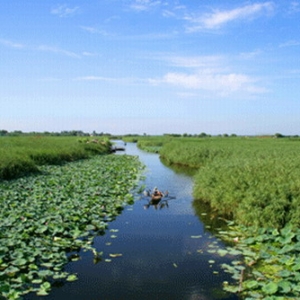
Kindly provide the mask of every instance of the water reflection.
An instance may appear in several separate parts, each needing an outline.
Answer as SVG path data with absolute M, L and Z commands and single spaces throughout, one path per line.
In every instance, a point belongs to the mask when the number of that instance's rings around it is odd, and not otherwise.
M 221 216 L 215 211 L 211 208 L 209 204 L 205 203 L 202 201 L 193 198 L 192 206 L 196 215 L 201 223 L 205 224 L 205 228 L 210 232 L 214 234 L 218 233 L 219 229 L 224 229 L 227 227 L 226 216 Z M 166 161 L 161 158 L 160 157 L 160 161 L 166 166 L 171 169 L 178 174 L 183 174 L 192 177 L 198 172 L 198 169 L 186 167 L 186 166 L 175 165 L 171 165 Z
M 157 186 L 163 190 L 167 190 L 177 199 L 163 198 L 157 203 L 153 202 L 150 197 L 138 197 L 133 205 L 126 206 L 121 214 L 114 221 L 110 223 L 105 235 L 95 238 L 94 245 L 98 251 L 103 251 L 102 261 L 94 264 L 92 254 L 88 252 L 80 252 L 81 259 L 75 263 L 66 265 L 66 271 L 78 274 L 78 281 L 53 289 L 47 300 L 62 300 L 66 299 L 79 300 L 86 299 L 95 300 L 102 299 L 107 300 L 122 299 L 139 300 L 165 299 L 180 300 L 200 299 L 213 300 L 219 299 L 234 300 L 238 299 L 237 295 L 227 294 L 222 289 L 222 282 L 231 280 L 231 276 L 223 271 L 220 266 L 232 258 L 220 257 L 215 253 L 210 253 L 211 246 L 223 247 L 222 243 L 215 238 L 213 234 L 215 227 L 221 226 L 216 219 L 211 217 L 205 206 L 194 201 L 192 197 L 192 188 L 193 184 L 191 175 L 194 170 L 184 169 L 173 166 L 170 168 L 160 162 L 158 155 L 140 151 L 135 144 L 128 143 L 125 150 L 121 154 L 139 155 L 141 161 L 148 167 L 144 184 L 147 188 Z M 37 299 L 38 297 L 29 298 L 25 299 Z M 117 257 L 112 256 L 122 254 Z
M 172 169 L 175 173 L 180 174 L 182 174 L 193 177 L 195 175 L 198 170 L 199 169 L 192 168 L 185 166 L 173 164 L 169 164 L 166 160 L 160 157 L 160 161 L 162 164 L 170 169 Z
M 148 204 L 146 204 L 144 205 L 144 209 L 149 209 L 152 205 L 156 210 L 158 209 L 169 208 L 168 200 L 166 199 L 161 199 L 155 200 L 157 199 L 150 199 L 152 200 L 148 200 Z
M 209 229 L 210 232 L 214 234 L 218 233 L 220 229 L 224 230 L 227 226 L 227 220 L 218 214 L 217 213 L 216 211 L 212 210 L 209 204 L 204 203 L 201 201 L 194 199 L 192 203 L 192 205 L 195 211 L 195 213 L 199 219 L 199 221 L 205 224 L 206 224 L 206 228 Z

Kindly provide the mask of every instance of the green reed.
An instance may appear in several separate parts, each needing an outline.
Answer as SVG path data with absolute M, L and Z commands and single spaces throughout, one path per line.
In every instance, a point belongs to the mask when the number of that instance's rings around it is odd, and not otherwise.
M 81 140 L 75 137 L 63 137 L 24 136 L 20 137 L 0 137 L 0 179 L 12 179 L 31 173 L 39 171 L 38 165 L 46 165 L 50 164 L 55 165 L 61 164 L 65 162 L 75 161 L 81 159 L 87 158 L 95 154 L 109 153 L 111 145 L 109 141 L 94 140 L 93 138 Z

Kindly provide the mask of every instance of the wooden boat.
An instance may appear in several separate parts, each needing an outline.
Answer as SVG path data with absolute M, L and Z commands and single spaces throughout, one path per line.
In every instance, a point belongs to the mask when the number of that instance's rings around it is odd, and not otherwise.
M 160 199 L 164 196 L 160 194 L 156 195 L 152 194 L 151 196 L 151 200 L 156 200 L 154 201 L 162 200 Z

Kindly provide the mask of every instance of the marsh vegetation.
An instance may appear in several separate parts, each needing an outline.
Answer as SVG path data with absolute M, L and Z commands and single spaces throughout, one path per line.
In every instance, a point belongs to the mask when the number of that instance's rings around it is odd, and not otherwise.
M 132 190 L 137 184 L 141 167 L 138 157 L 123 155 L 102 155 L 110 152 L 111 144 L 110 140 L 70 137 L 50 137 L 28 136 L 24 137 L 0 137 L 0 203 L 1 207 L 0 286 L 1 295 L 8 299 L 18 299 L 21 295 L 31 292 L 47 296 L 55 281 L 72 281 L 77 279 L 76 274 L 66 272 L 64 268 L 68 262 L 78 260 L 78 250 L 92 251 L 96 260 L 101 258 L 101 250 L 93 247 L 94 238 L 104 233 L 108 225 L 122 210 L 125 203 L 133 203 Z M 212 209 L 209 218 L 220 218 L 228 220 L 228 230 L 221 229 L 215 234 L 229 244 L 228 249 L 210 248 L 209 252 L 237 258 L 230 263 L 223 263 L 222 268 L 233 276 L 236 284 L 224 284 L 224 289 L 248 299 L 299 299 L 300 263 L 299 259 L 300 245 L 299 219 L 300 189 L 300 142 L 299 138 L 219 137 L 177 137 L 171 136 L 147 137 L 128 137 L 126 141 L 136 140 L 139 147 L 145 151 L 159 153 L 164 163 L 173 166 L 187 166 L 193 169 L 193 206 L 198 210 L 207 205 Z
M 73 281 L 77 279 L 76 275 L 63 271 L 66 264 L 79 258 L 78 251 L 83 249 L 94 254 L 95 259 L 101 259 L 101 250 L 96 250 L 93 246 L 94 237 L 102 234 L 107 227 L 107 223 L 113 220 L 122 210 L 125 203 L 132 203 L 133 197 L 130 192 L 137 184 L 141 167 L 140 163 L 137 158 L 132 156 L 94 155 L 96 153 L 107 153 L 109 143 L 95 143 L 91 144 L 79 143 L 73 139 L 57 139 L 25 140 L 19 139 L 2 141 L 2 147 L 5 157 L 12 156 L 11 161 L 7 162 L 2 158 L 2 175 L 10 174 L 9 179 L 0 181 L 0 236 L 1 240 L 0 249 L 0 294 L 6 299 L 18 299 L 23 295 L 33 291 L 41 296 L 49 294 L 52 284 L 56 281 Z M 32 169 L 23 168 L 26 161 L 39 170 L 37 174 L 32 174 Z M 12 180 L 15 175 L 20 176 L 22 173 L 28 175 Z M 79 161 L 65 163 L 75 159 Z
M 234 247 L 238 253 L 244 256 L 244 261 L 237 261 L 231 266 L 224 266 L 228 272 L 232 272 L 238 284 L 234 287 L 225 287 L 225 289 L 240 293 L 249 299 L 299 299 L 299 266 L 300 238 L 299 230 L 300 220 L 299 206 L 300 202 L 300 138 L 282 138 L 282 135 L 274 137 L 207 137 L 203 138 L 171 137 L 154 137 L 148 138 L 143 137 L 138 140 L 138 146 L 147 150 L 155 149 L 164 161 L 171 165 L 189 166 L 195 169 L 193 193 L 196 205 L 207 204 L 213 209 L 214 213 L 232 222 L 231 231 L 219 233 L 222 239 L 236 240 Z

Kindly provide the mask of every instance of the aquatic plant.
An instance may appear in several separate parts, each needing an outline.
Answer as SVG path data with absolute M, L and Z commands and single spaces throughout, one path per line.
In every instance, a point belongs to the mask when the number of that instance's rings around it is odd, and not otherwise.
M 300 229 L 295 229 L 292 225 L 287 225 L 280 230 L 272 228 L 264 228 L 244 227 L 231 225 L 229 231 L 220 231 L 219 235 L 222 239 L 230 241 L 232 245 L 222 252 L 217 249 L 214 250 L 221 255 L 229 255 L 237 257 L 231 264 L 223 264 L 222 266 L 236 281 L 236 285 L 232 284 L 224 283 L 224 289 L 229 292 L 238 293 L 246 299 L 300 299 L 300 293 Z
M 10 181 L 4 181 L 0 183 L 0 295 L 7 299 L 19 299 L 24 293 L 35 292 L 39 295 L 46 295 L 50 292 L 53 282 L 62 280 L 72 281 L 77 279 L 76 274 L 69 274 L 64 271 L 65 264 L 77 257 L 80 249 L 92 251 L 97 259 L 101 259 L 101 249 L 95 249 L 92 245 L 94 237 L 99 234 L 103 234 L 109 221 L 113 220 L 122 210 L 125 203 L 133 203 L 133 197 L 130 192 L 137 184 L 141 166 L 137 157 L 108 155 L 110 156 L 96 156 L 88 160 L 84 160 L 59 166 L 44 166 L 40 167 L 42 174 L 35 176 L 30 176 Z

